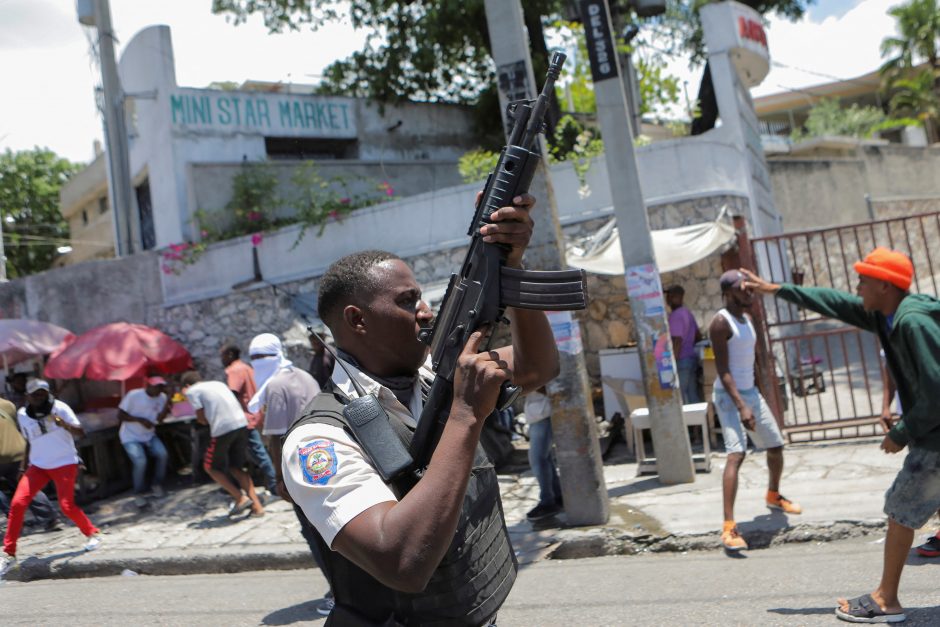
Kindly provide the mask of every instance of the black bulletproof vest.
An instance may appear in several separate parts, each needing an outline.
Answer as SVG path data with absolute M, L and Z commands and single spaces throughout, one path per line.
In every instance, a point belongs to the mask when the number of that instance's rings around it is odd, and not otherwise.
M 504 520 L 496 472 L 479 444 L 453 542 L 423 592 L 415 594 L 396 591 L 384 585 L 339 553 L 332 551 L 318 535 L 336 605 L 327 622 L 330 627 L 374 625 L 441 626 L 479 626 L 495 614 L 510 592 L 516 576 L 518 565 Z M 304 424 L 319 423 L 342 427 L 354 438 L 341 412 L 348 401 L 339 391 L 327 387 L 304 410 L 289 432 Z M 414 486 L 415 480 L 409 472 L 402 477 L 388 484 L 399 500 Z M 388 415 L 392 426 L 407 448 L 413 435 L 413 429 L 392 415 Z

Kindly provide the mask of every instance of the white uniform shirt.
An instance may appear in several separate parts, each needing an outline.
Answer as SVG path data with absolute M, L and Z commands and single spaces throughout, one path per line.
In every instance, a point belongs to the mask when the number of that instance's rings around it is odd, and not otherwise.
M 225 383 L 218 381 L 202 381 L 188 387 L 184 393 L 194 410 L 202 409 L 209 424 L 211 437 L 218 437 L 242 427 L 247 427 L 247 420 L 238 399 Z
M 155 425 L 159 415 L 165 406 L 167 401 L 166 394 L 161 393 L 156 397 L 149 396 L 144 388 L 130 390 L 124 397 L 119 405 L 119 409 L 134 417 L 143 418 Z M 122 443 L 134 442 L 143 443 L 148 442 L 155 434 L 155 429 L 146 427 L 136 422 L 121 422 L 119 438 Z
M 286 439 L 283 446 L 282 470 L 286 486 L 295 503 L 299 505 L 329 546 L 343 527 L 362 512 L 377 504 L 397 500 L 389 486 L 385 484 L 359 445 L 340 427 L 322 424 L 306 424 L 295 429 Z M 347 367 L 366 393 L 373 394 L 389 414 L 397 417 L 410 426 L 416 426 L 414 416 L 420 416 L 423 405 L 420 381 L 416 381 L 410 407 L 403 406 L 391 391 L 346 362 Z M 337 362 L 331 377 L 337 388 L 351 399 L 357 398 L 357 392 L 346 373 Z M 420 372 L 421 376 L 433 377 L 427 362 Z
M 27 415 L 25 407 L 18 409 L 17 418 L 21 432 L 29 443 L 29 463 L 43 469 L 52 469 L 79 463 L 80 459 L 76 449 L 72 434 L 63 427 L 56 425 L 53 416 L 57 416 L 64 422 L 76 427 L 82 426 L 71 408 L 62 401 L 54 400 L 51 414 L 41 420 L 43 424 Z

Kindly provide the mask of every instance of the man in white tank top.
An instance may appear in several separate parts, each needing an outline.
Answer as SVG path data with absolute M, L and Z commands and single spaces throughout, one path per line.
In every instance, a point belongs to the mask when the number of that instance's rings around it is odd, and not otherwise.
M 756 335 L 750 316 L 744 311 L 752 305 L 752 291 L 743 287 L 745 276 L 736 269 L 723 273 L 719 280 L 725 307 L 715 315 L 709 327 L 709 336 L 714 351 L 717 376 L 714 386 L 713 401 L 721 426 L 727 457 L 723 478 L 723 498 L 724 520 L 721 541 L 727 551 L 740 551 L 748 548 L 746 541 L 738 532 L 733 513 L 738 483 L 738 472 L 747 452 L 747 437 L 751 438 L 756 448 L 766 450 L 769 476 L 766 506 L 790 514 L 801 514 L 801 507 L 782 496 L 779 491 L 779 483 L 784 464 L 783 450 L 784 438 L 770 409 L 757 388 L 754 376 Z

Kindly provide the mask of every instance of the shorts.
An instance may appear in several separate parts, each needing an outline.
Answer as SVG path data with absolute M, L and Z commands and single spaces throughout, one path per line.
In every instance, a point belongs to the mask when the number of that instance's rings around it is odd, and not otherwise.
M 763 450 L 784 446 L 784 438 L 772 413 L 756 387 L 738 391 L 742 398 L 750 407 L 755 418 L 756 427 L 755 431 L 746 430 L 741 421 L 739 412 L 730 395 L 725 391 L 716 387 L 713 391 L 713 400 L 722 430 L 726 453 L 745 453 L 747 449 L 747 437 L 750 437 L 756 449 Z
M 903 466 L 892 485 L 885 493 L 884 513 L 900 525 L 916 530 L 924 526 L 940 507 L 940 452 L 911 447 L 905 459 Z
M 245 426 L 212 438 L 206 451 L 203 466 L 206 471 L 211 470 L 226 471 L 230 468 L 242 469 L 247 464 L 248 430 Z

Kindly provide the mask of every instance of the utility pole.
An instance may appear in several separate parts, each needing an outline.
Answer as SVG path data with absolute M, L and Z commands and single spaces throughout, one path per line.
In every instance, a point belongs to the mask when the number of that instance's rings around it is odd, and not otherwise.
M 6 258 L 3 240 L 3 219 L 2 210 L 0 210 L 0 283 L 7 282 Z
M 139 218 L 134 211 L 136 204 L 133 199 L 129 159 L 129 149 L 124 106 L 125 98 L 118 74 L 114 48 L 114 37 L 108 0 L 91 0 L 93 7 L 88 6 L 88 0 L 78 2 L 79 20 L 82 24 L 96 27 L 99 58 L 102 76 L 103 98 L 102 106 L 104 115 L 113 221 L 115 236 L 116 257 L 132 254 L 138 246 Z
M 656 265 L 647 212 L 641 189 L 629 118 L 629 111 L 611 26 L 612 22 L 607 0 L 580 0 L 579 5 L 586 35 L 599 121 L 604 140 L 607 168 L 625 268 L 626 286 L 637 336 L 641 368 L 650 415 L 650 422 L 660 481 L 667 484 L 694 482 L 695 477 L 688 434 L 684 421 L 659 271 Z
M 603 474 L 603 468 L 579 325 L 569 312 L 559 312 L 550 318 L 559 348 L 561 371 L 559 376 L 546 386 L 552 401 L 551 418 L 567 521 L 573 525 L 605 524 L 609 517 L 609 501 Z M 538 93 L 532 66 L 520 0 L 484 0 L 493 57 L 497 68 L 500 104 L 503 116 L 504 129 L 508 128 L 505 106 L 512 100 L 535 98 Z M 545 163 L 547 154 L 544 141 L 540 140 L 542 159 L 530 189 L 538 201 L 535 230 L 525 258 L 540 269 L 562 269 L 566 267 L 561 230 L 553 191 Z

